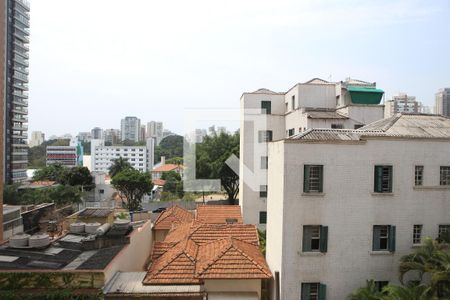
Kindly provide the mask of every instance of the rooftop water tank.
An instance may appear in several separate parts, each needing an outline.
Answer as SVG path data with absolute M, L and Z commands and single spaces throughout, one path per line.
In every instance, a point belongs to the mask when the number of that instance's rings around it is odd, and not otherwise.
M 50 239 L 48 234 L 38 234 L 31 236 L 29 239 L 29 246 L 33 248 L 42 248 L 48 246 L 50 243 Z
M 100 223 L 96 222 L 94 223 L 86 223 L 85 226 L 85 232 L 89 234 L 94 234 L 96 231 L 101 225 Z
M 98 227 L 95 233 L 96 235 L 101 236 L 105 235 L 107 231 L 111 228 L 111 225 L 108 223 L 106 223 Z
M 78 223 L 74 223 L 70 224 L 70 232 L 78 234 L 86 232 L 85 231 L 85 223 L 83 222 L 76 222 Z
M 30 234 L 18 234 L 11 237 L 10 236 L 9 243 L 10 247 L 16 248 L 27 247 L 29 243 Z
M 118 219 L 114 221 L 113 224 L 114 227 L 122 229 L 126 229 L 128 228 L 130 224 L 130 220 L 122 219 Z

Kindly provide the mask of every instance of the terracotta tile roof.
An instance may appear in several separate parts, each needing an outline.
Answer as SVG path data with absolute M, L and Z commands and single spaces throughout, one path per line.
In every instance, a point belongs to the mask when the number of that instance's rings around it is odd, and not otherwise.
M 193 215 L 188 211 L 178 206 L 173 206 L 161 213 L 158 217 L 155 222 L 154 229 L 159 230 L 164 230 L 171 229 L 175 225 L 183 223 L 190 223 L 193 219 Z
M 196 268 L 196 273 L 199 278 L 206 279 L 263 279 L 272 277 L 271 273 L 264 258 L 258 248 L 254 245 L 231 238 L 219 240 L 200 246 L 198 252 Z
M 254 245 L 259 246 L 259 239 L 256 227 L 255 225 L 247 224 L 205 224 L 193 222 L 191 223 L 182 224 L 170 230 L 164 241 L 170 243 L 176 243 L 187 238 L 191 239 L 199 245 L 226 238 L 234 238 Z
M 153 172 L 165 172 L 172 171 L 177 169 L 181 169 L 184 167 L 179 165 L 173 164 L 164 164 L 166 165 L 162 165 L 154 169 L 153 168 Z
M 240 205 L 198 205 L 197 210 L 197 214 L 196 219 L 198 222 L 214 224 L 222 224 L 227 223 L 227 220 L 235 219 L 237 223 L 243 223 Z
M 176 245 L 176 243 L 164 242 L 155 241 L 152 248 L 151 259 L 153 261 L 157 259 L 165 253 L 170 249 Z
M 193 241 L 186 239 L 170 249 L 163 255 L 158 258 L 151 266 L 143 281 L 144 284 L 196 284 L 200 283 L 200 279 L 195 276 L 196 262 L 198 247 Z
M 156 179 L 152 180 L 153 184 L 155 185 L 164 186 L 166 182 L 165 180 L 159 179 Z
M 190 239 L 186 239 L 180 242 L 157 259 L 152 265 L 143 281 L 143 284 L 197 284 L 202 283 L 203 279 L 261 279 L 270 278 L 272 275 L 258 247 L 254 245 L 231 238 L 227 238 L 218 240 L 199 246 Z

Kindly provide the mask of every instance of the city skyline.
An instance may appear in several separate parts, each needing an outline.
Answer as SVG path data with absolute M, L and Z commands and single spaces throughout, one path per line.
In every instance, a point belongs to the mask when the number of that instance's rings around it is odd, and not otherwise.
M 446 72 L 450 67 L 450 60 L 447 53 L 450 43 L 445 37 L 450 28 L 450 20 L 441 17 L 450 11 L 450 3 L 443 1 L 425 3 L 417 1 L 382 1 L 375 3 L 362 3 L 351 1 L 315 2 L 317 1 L 245 2 L 209 3 L 205 1 L 177 4 L 178 10 L 173 12 L 173 4 L 136 1 L 134 6 L 125 7 L 118 1 L 97 1 L 93 2 L 43 0 L 32 2 L 30 53 L 30 103 L 29 132 L 39 130 L 51 135 L 99 126 L 115 129 L 124 115 L 135 115 L 142 120 L 160 119 L 175 132 L 183 134 L 183 117 L 185 108 L 239 108 L 239 99 L 243 91 L 251 92 L 260 88 L 282 91 L 289 89 L 293 82 L 304 82 L 316 77 L 334 81 L 351 77 L 374 82 L 385 90 L 387 99 L 399 92 L 411 94 L 426 105 L 434 105 L 435 94 L 439 88 L 450 86 Z M 48 118 L 48 112 L 53 112 L 52 118 Z

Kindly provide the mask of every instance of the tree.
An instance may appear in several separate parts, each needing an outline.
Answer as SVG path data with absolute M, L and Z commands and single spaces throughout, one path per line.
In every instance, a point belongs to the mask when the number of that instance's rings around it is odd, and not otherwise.
M 385 300 L 427 300 L 432 299 L 432 294 L 431 287 L 425 285 L 419 284 L 413 284 L 406 286 L 401 286 L 389 285 L 384 288 L 383 291 L 384 296 L 380 299 Z
M 348 298 L 350 300 L 381 300 L 382 294 L 378 289 L 374 281 L 372 280 L 367 280 L 366 285 L 365 287 L 360 288 L 352 293 Z
M 166 159 L 166 163 L 168 164 L 183 165 L 183 157 L 172 157 L 174 158 Z
M 175 194 L 180 198 L 184 197 L 183 183 L 180 174 L 174 171 L 168 171 L 170 172 L 165 172 L 161 177 L 161 179 L 165 180 L 164 190 L 165 192 L 169 192 Z
M 45 180 L 59 182 L 61 183 L 64 178 L 65 178 L 67 173 L 68 173 L 68 169 L 63 166 L 60 164 L 51 164 L 51 165 L 43 167 L 43 168 L 36 170 L 33 176 L 33 181 L 41 181 Z
M 155 147 L 155 161 L 153 162 L 157 163 L 161 157 L 162 156 L 163 156 L 167 159 L 171 159 L 177 157 L 182 157 L 183 155 L 184 139 L 182 136 L 176 135 L 172 135 L 166 137 L 162 139 L 159 145 Z
M 94 179 L 89 170 L 87 167 L 86 167 L 77 166 L 72 168 L 67 172 L 66 171 L 65 177 L 62 179 L 64 184 L 67 184 L 71 186 L 82 186 L 82 189 L 87 191 L 92 190 L 95 186 Z
M 20 205 L 35 204 L 54 202 L 57 207 L 63 206 L 64 205 L 80 203 L 81 201 L 82 192 L 78 186 L 60 185 L 38 189 L 30 189 L 32 188 L 18 190 L 19 185 L 10 185 L 5 187 L 4 192 L 4 199 L 6 204 Z
M 118 173 L 124 170 L 128 169 L 132 169 L 132 167 L 130 163 L 125 159 L 124 159 L 121 157 L 112 160 L 112 163 L 110 167 L 109 168 L 109 174 L 111 177 L 112 178 Z
M 122 197 L 122 205 L 131 211 L 136 211 L 141 209 L 141 204 L 142 198 L 145 194 L 149 194 L 151 191 L 153 186 L 150 175 L 147 173 L 142 173 L 137 170 L 128 168 L 121 171 L 116 174 L 112 178 L 111 184 L 115 187 L 114 188 L 120 192 L 121 196 L 126 198 L 126 203 Z
M 229 203 L 234 204 L 239 191 L 239 176 L 224 162 L 233 154 L 239 157 L 239 133 L 237 132 L 233 134 L 222 133 L 218 135 L 208 136 L 205 137 L 202 143 L 197 144 L 196 149 L 196 169 L 198 178 L 207 179 L 213 179 L 220 178 L 222 187 L 227 194 Z

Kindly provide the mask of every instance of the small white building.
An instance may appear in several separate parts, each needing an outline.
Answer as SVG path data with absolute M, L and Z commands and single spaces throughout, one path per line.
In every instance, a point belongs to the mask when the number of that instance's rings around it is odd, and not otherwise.
M 257 224 L 262 230 L 265 226 L 267 211 L 266 205 L 267 197 L 267 142 L 278 140 L 304 132 L 311 128 L 336 128 L 355 129 L 383 118 L 384 112 L 384 105 L 380 104 L 383 98 L 384 92 L 376 88 L 376 84 L 359 80 L 349 79 L 339 82 L 330 82 L 316 78 L 304 83 L 298 83 L 286 92 L 274 92 L 267 89 L 262 89 L 249 93 L 245 93 L 241 96 L 240 121 L 240 184 L 239 199 L 243 212 L 245 223 Z
M 428 115 L 398 115 L 378 121 L 364 127 L 360 130 L 344 129 L 312 129 L 288 138 L 269 143 L 266 259 L 275 278 L 272 288 L 273 295 L 279 292 L 282 300 L 299 299 L 323 299 L 332 300 L 346 299 L 351 292 L 360 287 L 365 286 L 366 280 L 373 279 L 381 286 L 387 283 L 398 284 L 398 262 L 402 256 L 411 253 L 424 237 L 436 238 L 441 232 L 450 230 L 450 118 Z
M 127 160 L 133 168 L 142 172 L 151 171 L 153 167 L 154 151 L 154 139 L 148 139 L 146 145 L 147 146 L 105 146 L 104 140 L 91 140 L 91 172 L 101 172 L 108 173 L 108 172 L 113 160 L 121 157 Z

